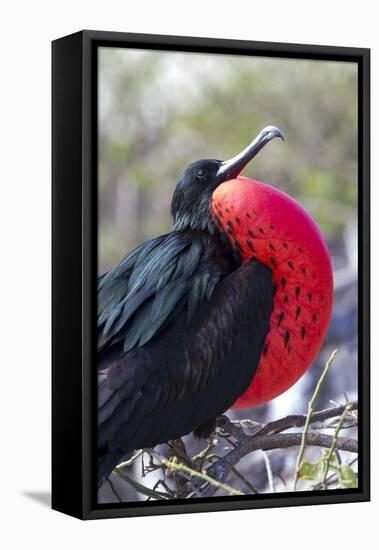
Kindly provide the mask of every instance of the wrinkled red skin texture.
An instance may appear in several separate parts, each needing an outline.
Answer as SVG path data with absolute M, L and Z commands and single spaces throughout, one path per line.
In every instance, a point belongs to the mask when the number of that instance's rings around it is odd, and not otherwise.
M 307 371 L 318 352 L 326 334 L 330 318 L 333 298 L 333 277 L 330 256 L 323 237 L 314 221 L 301 205 L 284 193 L 270 185 L 243 177 L 239 177 L 222 183 L 212 195 L 211 206 L 212 215 L 220 230 L 227 232 L 230 241 L 239 245 L 244 262 L 254 257 L 272 270 L 274 289 L 273 309 L 270 320 L 270 329 L 263 347 L 257 371 L 250 386 L 234 404 L 232 408 L 247 408 L 267 402 L 286 391 Z

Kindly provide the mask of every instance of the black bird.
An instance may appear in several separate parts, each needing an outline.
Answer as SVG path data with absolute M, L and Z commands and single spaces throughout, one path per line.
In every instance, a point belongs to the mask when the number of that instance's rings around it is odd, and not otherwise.
M 275 127 L 268 127 L 240 154 L 229 161 L 200 160 L 191 164 L 185 169 L 177 183 L 171 205 L 173 224 L 168 234 L 146 241 L 130 253 L 111 270 L 98 279 L 98 483 L 102 485 L 119 462 L 132 451 L 178 438 L 192 431 L 198 436 L 209 435 L 217 417 L 228 409 L 250 384 L 256 370 L 265 338 L 268 332 L 273 300 L 272 274 L 269 268 L 254 260 L 242 264 L 237 247 L 231 244 L 226 234 L 216 227 L 211 216 L 210 202 L 213 191 L 224 181 L 236 177 L 246 164 L 269 140 L 282 135 Z

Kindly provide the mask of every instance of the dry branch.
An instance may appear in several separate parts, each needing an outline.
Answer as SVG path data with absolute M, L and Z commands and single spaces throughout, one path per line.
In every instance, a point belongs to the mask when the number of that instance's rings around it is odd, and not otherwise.
M 272 434 L 281 432 L 287 429 L 293 428 L 304 427 L 306 420 L 306 415 L 289 415 L 281 419 L 268 423 L 258 432 L 260 436 Z M 330 408 L 315 412 L 310 416 L 310 424 L 320 423 L 333 418 L 339 417 L 344 412 L 346 404 Z M 357 410 L 358 406 L 358 401 L 351 401 L 349 410 Z

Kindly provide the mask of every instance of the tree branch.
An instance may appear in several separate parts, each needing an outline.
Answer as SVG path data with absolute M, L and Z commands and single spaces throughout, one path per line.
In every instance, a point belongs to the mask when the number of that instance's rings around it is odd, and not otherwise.
M 266 424 L 258 433 L 260 436 L 278 433 L 290 428 L 303 427 L 305 424 L 307 416 L 305 415 L 289 415 L 281 419 Z M 339 417 L 344 411 L 346 407 L 346 404 L 322 410 L 311 414 L 310 419 L 310 424 L 318 423 L 332 418 Z M 358 406 L 357 400 L 349 403 L 350 407 L 349 411 L 352 410 L 357 410 Z

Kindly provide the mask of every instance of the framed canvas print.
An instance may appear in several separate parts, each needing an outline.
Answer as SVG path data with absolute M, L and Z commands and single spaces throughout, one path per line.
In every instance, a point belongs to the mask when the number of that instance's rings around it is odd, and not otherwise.
M 83 519 L 360 501 L 369 500 L 369 53 L 367 49 L 85 31 L 53 41 L 53 508 Z

